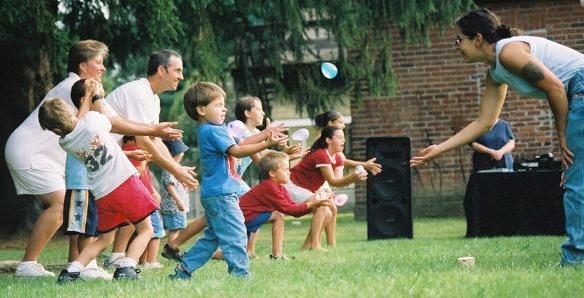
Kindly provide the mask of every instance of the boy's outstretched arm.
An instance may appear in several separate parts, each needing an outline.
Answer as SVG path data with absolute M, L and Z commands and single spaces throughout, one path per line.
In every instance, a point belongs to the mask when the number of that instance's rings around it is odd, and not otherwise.
M 227 149 L 227 154 L 237 158 L 245 157 L 261 151 L 266 149 L 273 145 L 279 144 L 280 145 L 286 144 L 288 140 L 288 136 L 279 137 L 275 137 L 270 135 L 265 142 L 255 143 L 256 144 L 234 145 Z

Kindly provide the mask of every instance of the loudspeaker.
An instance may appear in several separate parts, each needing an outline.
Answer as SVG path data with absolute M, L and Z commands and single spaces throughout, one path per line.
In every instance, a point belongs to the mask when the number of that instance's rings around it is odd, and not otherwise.
M 410 139 L 406 137 L 376 137 L 366 139 L 366 151 L 367 159 L 376 158 L 376 162 L 382 165 L 382 172 L 375 176 L 369 175 L 367 182 L 367 206 L 368 240 L 404 237 L 413 238 L 411 192 L 411 173 L 409 162 L 411 156 Z

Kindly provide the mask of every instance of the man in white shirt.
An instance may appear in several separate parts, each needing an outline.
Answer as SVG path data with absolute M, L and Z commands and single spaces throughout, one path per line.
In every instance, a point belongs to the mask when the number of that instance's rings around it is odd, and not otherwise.
M 176 90 L 180 81 L 184 79 L 182 74 L 183 66 L 180 54 L 172 50 L 165 49 L 151 54 L 148 65 L 147 77 L 132 81 L 124 84 L 112 91 L 106 98 L 107 103 L 122 117 L 135 122 L 155 124 L 159 122 L 160 104 L 159 93 Z M 168 150 L 160 138 L 153 138 L 145 136 L 136 136 L 136 141 L 139 148 L 146 151 L 152 155 L 152 161 L 170 173 L 181 182 L 192 188 L 199 186 L 197 180 L 192 177 L 194 173 L 192 168 L 183 167 L 173 159 Z M 113 249 L 111 258 L 107 261 L 105 266 L 116 265 L 115 260 L 123 258 L 126 245 L 132 233 L 132 227 L 125 227 L 121 229 Z M 116 135 L 119 144 L 122 145 L 122 135 Z

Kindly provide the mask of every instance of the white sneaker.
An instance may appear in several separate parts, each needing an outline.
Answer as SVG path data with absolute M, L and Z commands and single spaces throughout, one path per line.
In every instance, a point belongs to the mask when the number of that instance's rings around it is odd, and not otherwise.
M 102 266 L 106 269 L 115 269 L 119 268 L 122 261 L 125 257 L 126 256 L 121 256 L 121 257 L 114 259 L 109 258 L 104 261 L 104 266 Z
M 17 277 L 54 277 L 55 275 L 54 273 L 46 270 L 44 268 L 41 264 L 35 261 L 28 261 L 26 262 L 20 262 L 16 268 L 16 272 L 15 273 Z
M 147 263 L 143 265 L 143 269 L 154 269 L 163 268 L 164 266 L 158 262 L 154 262 L 156 263 Z
M 81 272 L 79 277 L 83 279 L 98 279 L 111 280 L 113 279 L 113 275 L 109 273 L 105 270 L 104 269 L 97 266 L 93 267 L 87 267 L 82 271 Z

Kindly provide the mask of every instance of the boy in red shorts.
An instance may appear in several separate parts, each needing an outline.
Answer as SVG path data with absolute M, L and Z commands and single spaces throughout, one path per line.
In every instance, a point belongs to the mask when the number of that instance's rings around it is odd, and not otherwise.
M 80 273 L 89 262 L 112 243 L 116 228 L 131 223 L 135 224 L 137 235 L 128 249 L 127 257 L 121 262 L 120 267 L 114 273 L 114 279 L 137 279 L 139 271 L 135 267 L 153 233 L 149 215 L 159 208 L 150 193 L 136 175 L 137 171 L 126 157 L 117 143 L 110 135 L 111 123 L 108 117 L 104 115 L 105 109 L 102 102 L 103 89 L 97 80 L 80 80 L 72 86 L 72 100 L 80 100 L 80 107 L 76 117 L 72 108 L 61 99 L 53 98 L 44 102 L 39 111 L 39 122 L 42 128 L 49 130 L 60 136 L 59 142 L 62 148 L 81 161 L 87 168 L 90 189 L 96 200 L 98 219 L 97 231 L 101 234 L 97 240 L 84 248 L 77 259 L 61 272 L 57 283 L 66 283 L 78 279 Z

